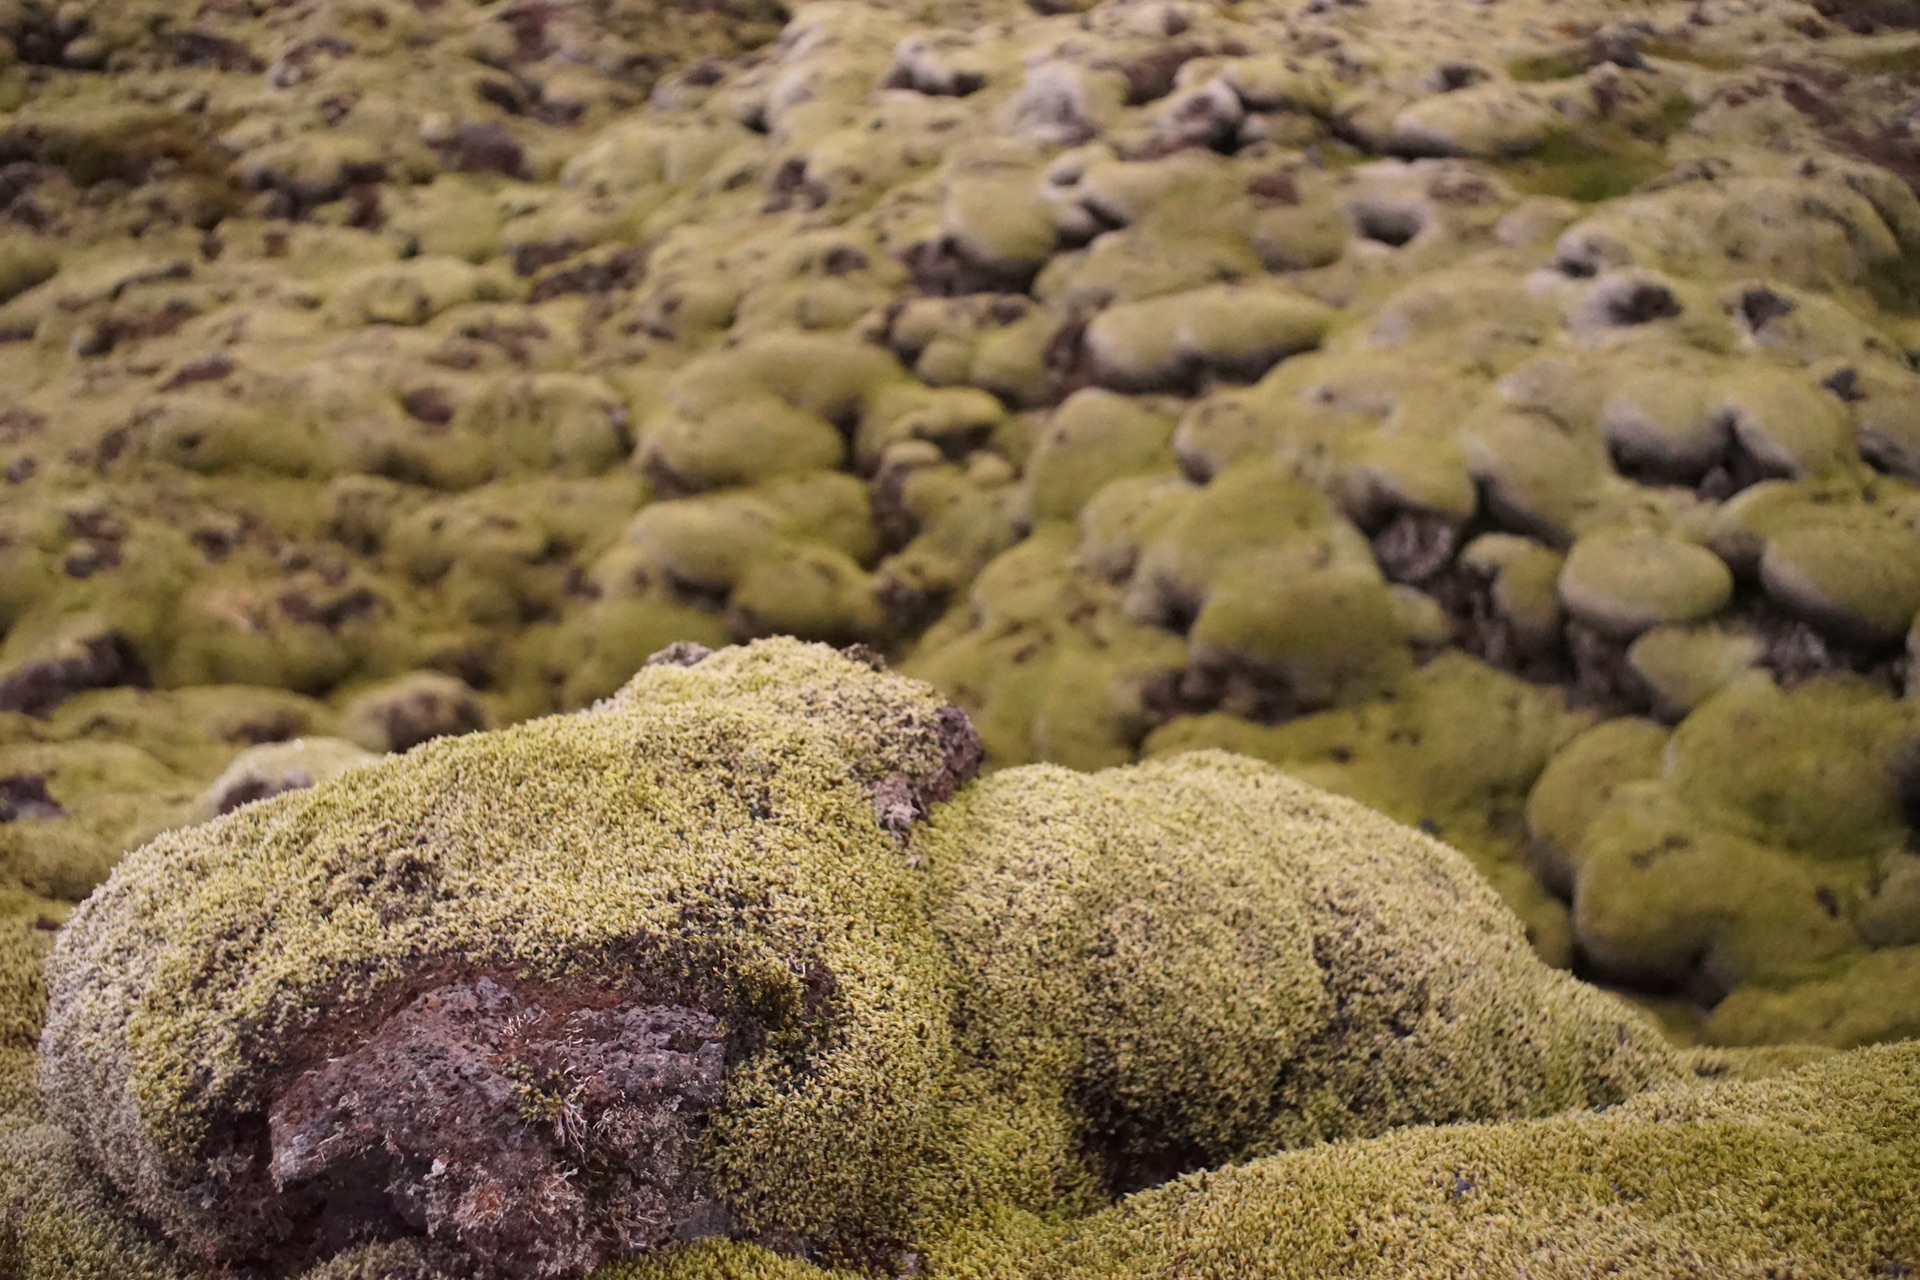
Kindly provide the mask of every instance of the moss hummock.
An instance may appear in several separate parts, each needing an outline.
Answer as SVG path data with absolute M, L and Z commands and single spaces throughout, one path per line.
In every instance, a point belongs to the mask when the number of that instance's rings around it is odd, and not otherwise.
M 1495 895 L 1454 850 L 1253 762 L 1211 752 L 1087 777 L 1051 767 L 1011 770 L 953 793 L 980 757 L 970 727 L 929 688 L 822 647 L 772 640 L 718 653 L 675 648 L 594 711 L 435 743 L 164 837 L 129 858 L 64 931 L 49 970 L 51 1013 L 42 1044 L 48 1111 L 138 1207 L 191 1249 L 233 1259 L 323 1257 L 341 1241 L 432 1230 L 513 1276 L 561 1275 L 678 1237 L 742 1233 L 825 1257 L 874 1264 L 943 1237 L 977 1212 L 1093 1210 L 1115 1192 L 1260 1152 L 1420 1123 L 1535 1115 L 1612 1103 L 1685 1072 L 1657 1032 L 1621 1003 L 1542 966 Z M 372 1103 L 449 1056 L 533 1090 L 493 1124 L 538 1126 L 498 1149 Z M 604 1175 L 570 1199 L 516 1170 L 564 1167 L 573 1142 Z M 659 1044 L 652 1076 L 578 1055 L 617 1022 L 624 1053 Z M 609 1148 L 629 1115 L 653 1115 L 650 1145 Z M 526 1235 L 549 1212 L 579 1238 L 533 1246 Z M 644 1102 L 640 1079 L 678 1079 L 678 1103 Z M 690 1134 L 692 1164 L 665 1168 L 670 1134 Z M 341 1198 L 371 1177 L 385 1198 Z

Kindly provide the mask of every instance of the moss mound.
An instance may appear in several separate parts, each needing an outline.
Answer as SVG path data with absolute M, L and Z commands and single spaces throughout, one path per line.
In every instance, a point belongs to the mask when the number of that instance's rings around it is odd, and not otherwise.
M 687 1236 L 740 1235 L 847 1262 L 887 1262 L 989 1209 L 1089 1210 L 1115 1192 L 1264 1151 L 1421 1123 L 1537 1115 L 1614 1103 L 1686 1071 L 1655 1030 L 1619 1003 L 1539 964 L 1492 890 L 1448 847 L 1252 762 L 1214 753 L 1090 776 L 1042 766 L 959 787 L 980 759 L 970 726 L 931 689 L 820 646 L 773 640 L 717 653 L 678 647 L 593 711 L 435 744 L 163 837 L 127 859 L 63 932 L 49 968 L 51 1015 L 41 1044 L 48 1111 L 144 1213 L 193 1250 L 283 1268 L 361 1240 L 431 1233 L 510 1275 L 567 1275 Z
M 1070 1227 L 1035 1219 L 1002 1219 L 933 1261 L 927 1274 L 1041 1280 L 1178 1275 L 1263 1280 L 1325 1276 L 1369 1280 L 1511 1274 L 1573 1277 L 1601 1272 L 1676 1278 L 1704 1274 L 1884 1274 L 1906 1269 L 1920 1247 L 1920 1222 L 1912 1203 L 1913 1137 L 1920 1050 L 1906 1044 L 1839 1056 L 1766 1080 L 1649 1093 L 1609 1111 L 1528 1122 L 1422 1129 L 1293 1152 L 1182 1179 Z M 828 1275 L 749 1246 L 701 1244 L 670 1257 L 609 1269 L 602 1280 L 661 1280 L 708 1276 L 730 1280 L 797 1280 Z
M 1911 1201 L 1914 1121 L 1920 1050 L 1903 1045 L 1839 1057 L 1777 1079 L 1679 1093 L 1653 1092 L 1606 1113 L 1526 1123 L 1419 1130 L 1280 1156 L 1171 1184 L 1070 1231 L 1025 1275 L 1127 1277 L 1179 1273 L 1200 1276 L 1457 1276 L 1495 1271 L 1571 1276 L 1618 1269 L 1649 1276 L 1761 1273 L 1774 1268 L 1846 1275 L 1905 1269 L 1920 1246 L 1920 1224 Z
M 827 652 L 776 645 L 727 653 L 689 672 L 661 664 L 598 713 L 428 746 L 398 762 L 165 837 L 134 858 L 69 927 L 50 971 L 56 1001 L 43 1045 L 49 1107 L 145 1211 L 200 1248 L 241 1253 L 273 1244 L 275 1218 L 289 1213 L 297 1246 L 303 1210 L 281 1207 L 271 1181 L 296 1168 L 319 1186 L 303 1214 L 323 1218 L 331 1178 L 351 1178 L 352 1161 L 306 1163 L 308 1140 L 352 1149 L 353 1126 L 285 1102 L 300 1068 L 353 1041 L 356 1022 L 387 1020 L 440 990 L 499 981 L 525 998 L 501 1015 L 502 1024 L 542 1003 L 587 1017 L 603 992 L 654 992 L 652 1007 L 704 1009 L 713 1043 L 753 1063 L 729 1085 L 731 1120 L 714 1125 L 714 1173 L 745 1223 L 829 1241 L 883 1239 L 902 1227 L 897 1199 L 864 1190 L 899 1179 L 928 1138 L 911 1125 L 872 1124 L 873 1117 L 924 1106 L 937 1084 L 942 961 L 915 907 L 912 878 L 889 833 L 952 784 L 936 695 Z M 668 1179 L 656 1191 L 663 1235 L 698 1215 L 705 1197 L 678 1201 Z M 469 1183 L 417 1212 L 456 1214 L 486 1187 L 483 1167 Z M 568 1067 L 530 1059 L 518 1065 L 529 1111 L 540 1106 L 540 1072 Z M 461 1219 L 480 1249 L 512 1232 L 495 1221 Z M 253 1152 L 264 1137 L 274 1145 L 272 1176 Z M 604 1248 L 581 1219 L 579 1249 Z M 549 1263 L 578 1270 L 582 1254 Z

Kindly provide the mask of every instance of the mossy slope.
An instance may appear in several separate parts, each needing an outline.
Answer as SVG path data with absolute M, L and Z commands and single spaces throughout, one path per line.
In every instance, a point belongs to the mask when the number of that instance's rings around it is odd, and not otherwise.
M 972 1280 L 1099 1280 L 1176 1276 L 1226 1280 L 1384 1279 L 1448 1280 L 1497 1274 L 1562 1277 L 1619 1274 L 1677 1279 L 1701 1275 L 1898 1275 L 1920 1251 L 1920 1215 L 1913 1204 L 1916 1118 L 1920 1102 L 1920 1048 L 1899 1045 L 1850 1052 L 1763 1080 L 1650 1092 L 1610 1110 L 1515 1123 L 1424 1128 L 1286 1153 L 1180 1179 L 1078 1223 L 1005 1216 L 931 1256 L 923 1274 Z M 748 1246 L 706 1244 L 660 1259 L 609 1268 L 598 1280 L 803 1280 L 830 1274 Z

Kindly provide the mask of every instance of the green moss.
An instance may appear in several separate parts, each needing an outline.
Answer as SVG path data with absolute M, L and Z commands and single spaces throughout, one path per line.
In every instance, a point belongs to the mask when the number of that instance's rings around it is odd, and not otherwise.
M 1475 539 L 1461 550 L 1459 564 L 1491 580 L 1494 609 L 1511 630 L 1521 655 L 1530 656 L 1553 650 L 1560 642 L 1564 618 L 1557 585 L 1566 560 L 1562 554 L 1527 539 L 1508 534 L 1489 533 Z
M 1528 55 L 1510 60 L 1506 65 L 1507 74 L 1513 80 L 1524 83 L 1548 82 L 1569 79 L 1583 75 L 1587 68 L 1583 62 L 1566 54 L 1549 52 Z
M 1752 60 L 1737 53 L 1698 48 L 1691 44 L 1669 39 L 1655 39 L 1644 42 L 1640 47 L 1642 53 L 1651 57 L 1680 62 L 1714 71 L 1730 71 L 1746 66 Z
M 61 816 L 27 817 L 0 826 L 0 873 L 38 894 L 77 901 L 103 880 L 122 854 L 192 816 L 196 788 L 193 781 L 171 771 L 152 756 L 127 742 L 35 742 L 0 747 L 0 777 L 24 775 L 44 777 L 49 794 L 65 812 Z
M 1281 360 L 1318 347 L 1333 322 L 1331 310 L 1310 297 L 1290 289 L 1261 284 L 1213 286 L 1113 305 L 1099 313 L 1088 325 L 1084 342 L 1094 377 L 1104 385 L 1125 391 L 1179 391 L 1203 374 L 1246 382 L 1257 378 Z
M 463 680 L 443 672 L 412 672 L 359 692 L 345 702 L 341 712 L 341 735 L 370 752 L 404 751 L 430 739 L 485 729 L 490 718 L 474 690 Z
M 33 1050 L 45 1017 L 46 992 L 40 971 L 52 939 L 52 928 L 65 913 L 65 907 L 15 890 L 0 891 L 0 1018 L 0 1052 L 16 1054 Z M 11 1108 L 0 1104 L 0 1113 Z
M 1480 1272 L 1492 1260 L 1546 1274 L 1587 1274 L 1620 1267 L 1657 1278 L 1823 1266 L 1840 1273 L 1903 1268 L 1920 1252 L 1920 1224 L 1910 1194 L 1920 1082 L 1920 1049 L 1900 1045 L 1829 1059 L 1782 1077 L 1685 1093 L 1653 1092 L 1602 1115 L 1575 1115 L 1529 1123 L 1410 1131 L 1363 1143 L 1336 1144 L 1185 1179 L 1065 1231 L 1035 1265 L 990 1274 L 1114 1280 L 1176 1273 L 1199 1278 L 1446 1276 Z
M 651 474 L 676 487 L 698 489 L 741 484 L 839 466 L 847 454 L 848 436 L 869 442 L 875 455 L 899 418 L 956 394 L 965 397 L 976 416 L 984 410 L 997 420 L 997 406 L 976 392 L 912 390 L 904 370 L 884 351 L 842 336 L 774 333 L 698 359 L 677 375 L 664 397 L 664 405 L 641 422 L 636 460 Z
M 1077 392 L 1056 410 L 1041 435 L 1026 468 L 1023 499 L 1029 520 L 1075 519 L 1087 501 L 1108 482 L 1126 475 L 1165 470 L 1174 462 L 1168 444 L 1174 425 L 1173 417 L 1156 406 L 1096 389 Z
M 1853 506 L 1827 517 L 1783 529 L 1769 540 L 1760 562 L 1761 578 L 1769 596 L 1786 611 L 1807 619 L 1826 634 L 1885 650 L 1898 645 L 1920 608 L 1920 533 L 1870 508 Z
M 466 966 L 634 990 L 680 991 L 766 1038 L 729 1073 L 726 1100 L 705 1133 L 702 1164 L 739 1225 L 863 1257 L 885 1241 L 932 1241 L 983 1208 L 1085 1209 L 1153 1170 L 1427 1121 L 1537 1114 L 1619 1100 L 1680 1070 L 1656 1034 L 1618 1003 L 1541 966 L 1469 863 L 1444 846 L 1253 762 L 1211 753 L 1088 777 L 1056 768 L 1005 771 L 965 790 L 913 836 L 911 860 L 877 823 L 872 788 L 891 778 L 933 779 L 944 765 L 934 692 L 819 648 L 783 640 L 720 652 L 693 666 L 655 665 L 596 711 L 443 742 L 158 840 L 130 858 L 64 931 L 49 968 L 48 1107 L 144 1211 L 173 1230 L 219 1240 L 219 1209 L 183 1192 L 209 1160 L 246 1163 L 222 1138 L 261 1108 L 263 1083 L 322 1019 L 367 1006 L 423 968 Z M 831 974 L 831 1000 L 810 1004 L 801 977 Z M 98 1079 L 129 1082 L 103 1098 Z
M 1590 1088 L 1606 1093 L 1656 1067 L 1664 1052 L 1642 1026 L 1615 1022 L 1625 1011 L 1538 965 L 1493 895 L 1454 851 L 1247 760 L 1203 752 L 1083 781 L 1059 771 L 1002 773 L 968 791 L 942 814 L 926 847 L 935 878 L 952 902 L 944 927 L 972 977 L 960 1000 L 961 1037 L 996 1045 L 1019 1027 L 1036 1053 L 1088 1054 L 1081 1090 L 1118 1154 L 1147 1160 L 1186 1149 L 1205 1162 L 1428 1119 L 1573 1105 Z M 1029 1074 L 1024 1091 L 1059 1085 L 989 1052 L 995 1071 Z M 1044 929 L 1029 946 L 1004 945 L 1010 920 Z M 1386 974 L 1420 972 L 1432 1005 Z M 1461 933 L 1425 932 L 1443 917 L 1479 921 Z M 1531 1048 L 1486 1038 L 1495 1021 Z M 1439 898 L 1401 896 L 1414 881 L 1430 885 Z M 1460 1064 L 1432 1078 L 1416 1061 Z M 1238 957 L 1231 967 L 1215 968 L 1222 946 Z
M 1736 991 L 1714 1009 L 1706 1021 L 1705 1032 L 1716 1044 L 1743 1045 L 1804 1042 L 1847 1048 L 1893 1039 L 1920 1037 L 1920 1017 L 1915 1014 L 1920 993 L 1920 947 L 1904 946 L 1870 952 L 1832 974 L 1785 987 L 1752 986 Z
M 167 768 L 187 778 L 209 778 L 222 769 L 239 749 L 247 745 L 331 733 L 336 716 L 325 704 L 282 689 L 227 685 L 204 685 L 175 690 L 111 689 L 83 693 L 61 704 L 39 735 L 49 741 L 134 744 Z
M 351 1249 L 299 1274 L 298 1280 L 463 1280 L 472 1274 L 470 1265 L 455 1250 L 415 1239 L 376 1243 Z
M 1594 970 L 1645 987 L 1682 990 L 1709 1005 L 1744 983 L 1781 984 L 1817 977 L 1857 945 L 1851 925 L 1825 905 L 1849 901 L 1856 891 L 1857 870 L 1812 867 L 1773 844 L 1699 822 L 1657 786 L 1645 783 L 1621 788 L 1584 836 L 1574 902 L 1575 929 Z
M 1920 313 L 1920 247 L 1904 246 L 1899 257 L 1876 264 L 1876 269 L 1866 275 L 1863 282 L 1867 293 L 1879 308 L 1891 315 L 1909 317 Z
M 1629 639 L 1660 625 L 1695 622 L 1717 613 L 1731 601 L 1735 581 L 1723 561 L 1707 549 L 1680 540 L 1640 531 L 1609 529 L 1579 538 L 1569 553 L 1557 583 L 1561 602 L 1574 617 L 1605 635 Z
M 1222 714 L 1177 719 L 1155 730 L 1144 743 L 1145 754 L 1154 758 L 1205 747 L 1232 750 L 1276 763 L 1306 781 L 1363 802 L 1400 821 L 1434 833 L 1464 851 L 1525 924 L 1536 947 L 1551 964 L 1570 963 L 1571 938 L 1565 910 L 1535 884 L 1522 857 L 1526 836 L 1519 813 L 1542 770 L 1587 720 L 1568 708 L 1563 697 L 1496 671 L 1465 655 L 1447 654 L 1418 670 L 1385 699 L 1265 727 Z
M 1872 858 L 1904 841 L 1906 828 L 1889 768 L 1894 753 L 1920 730 L 1920 706 L 1892 701 L 1863 681 L 1829 678 L 1783 692 L 1761 676 L 1740 680 L 1704 705 L 1676 731 L 1665 776 L 1677 800 L 1692 811 L 1750 836 L 1775 842 L 1811 859 L 1832 862 Z
M 54 248 L 43 242 L 15 235 L 0 252 L 0 303 L 4 303 L 51 278 L 59 270 L 59 257 Z
M 207 820 L 255 800 L 310 786 L 378 758 L 347 739 L 322 737 L 265 744 L 241 752 L 202 795 L 194 814 L 195 820 Z
M 900 723 L 930 717 L 940 703 L 928 690 L 898 681 L 861 681 L 864 666 L 788 643 L 724 652 L 702 668 L 652 667 L 607 713 L 541 721 L 502 733 L 437 742 L 391 765 L 255 806 L 149 846 L 69 929 L 51 977 L 57 1007 L 47 1043 L 53 1108 L 144 1209 L 177 1228 L 200 1215 L 168 1190 L 225 1128 L 220 1115 L 253 1108 L 265 1069 L 319 1015 L 365 1001 L 436 953 L 451 963 L 506 966 L 525 974 L 619 982 L 623 964 L 690 980 L 721 1008 L 760 1021 L 777 1047 L 733 1080 L 728 1113 L 712 1129 L 714 1172 L 742 1220 L 829 1240 L 883 1236 L 904 1226 L 900 1201 L 863 1191 L 910 1168 L 930 1136 L 916 1125 L 873 1122 L 923 1106 L 938 1078 L 942 969 L 907 869 L 848 766 L 872 784 L 888 773 L 932 774 L 940 748 Z M 429 912 L 417 941 L 391 923 L 415 879 L 329 868 L 337 847 L 378 868 L 434 825 L 450 822 L 462 832 L 430 850 L 427 876 L 479 914 Z M 134 1077 L 136 1142 L 110 1138 L 88 1118 L 82 1062 L 103 1051 Z M 288 900 L 237 970 L 222 958 L 219 918 L 247 930 L 261 875 L 321 876 L 299 902 Z M 170 994 L 126 1005 L 95 957 L 94 937 L 115 952 L 131 944 Z M 835 975 L 839 994 L 828 1026 L 804 1014 L 799 977 L 813 964 Z M 714 882 L 713 843 L 734 830 L 735 891 Z M 228 1028 L 283 1026 L 242 1050 Z M 343 847 L 301 833 L 323 828 L 359 832 Z M 771 825 L 750 823 L 747 810 L 766 803 L 785 816 Z M 720 914 L 698 929 L 687 912 L 710 899 Z M 583 804 L 579 784 L 593 777 L 600 799 Z M 221 971 L 217 994 L 190 975 Z M 761 850 L 768 837 L 788 852 L 770 860 Z M 623 890 L 589 889 L 610 873 Z M 519 920 L 506 934 L 486 921 Z
M 1215 578 L 1188 633 L 1192 655 L 1197 665 L 1255 672 L 1277 678 L 1300 704 L 1314 708 L 1358 702 L 1390 690 L 1413 667 L 1404 624 L 1386 580 L 1369 560 L 1322 567 L 1340 554 L 1329 550 L 1329 542 L 1312 543 L 1240 556 Z
M 1077 1223 L 1002 1218 L 931 1253 L 924 1274 L 982 1280 L 1119 1280 L 1176 1275 L 1203 1280 L 1293 1280 L 1297 1277 L 1429 1280 L 1482 1272 L 1490 1265 L 1566 1276 L 1623 1270 L 1664 1280 L 1714 1273 L 1864 1274 L 1905 1269 L 1920 1252 L 1920 1220 L 1910 1196 L 1920 1102 L 1920 1049 L 1902 1044 L 1837 1056 L 1783 1055 L 1766 1061 L 1701 1060 L 1707 1087 L 1652 1091 L 1604 1113 L 1574 1113 L 1544 1120 L 1407 1130 L 1371 1140 L 1335 1143 L 1189 1176 Z M 710 1273 L 734 1280 L 794 1280 L 828 1275 L 747 1245 L 698 1245 L 668 1257 L 608 1269 L 597 1280 L 672 1280 Z
M 894 637 L 917 629 L 971 585 L 988 563 L 1019 540 L 1015 513 L 1023 497 L 1014 484 L 1015 472 L 997 453 L 975 452 L 966 466 L 945 462 L 928 443 L 913 441 L 890 448 L 875 478 L 876 510 L 912 534 L 904 547 L 880 561 L 869 587 L 887 616 L 886 629 Z
M 0 1273 L 24 1280 L 183 1280 L 199 1270 L 131 1222 L 117 1196 L 88 1169 L 74 1140 L 57 1127 L 17 1114 L 0 1117 Z
M 1661 726 L 1644 719 L 1623 716 L 1591 727 L 1554 752 L 1527 796 L 1527 833 L 1537 856 L 1542 879 L 1564 897 L 1572 896 L 1576 864 L 1570 860 L 1587 830 L 1621 785 L 1659 778 L 1669 735 Z
M 993 561 L 905 658 L 902 669 L 949 692 L 971 715 L 994 762 L 1014 765 L 1043 758 L 1083 769 L 1127 763 L 1150 724 L 1143 694 L 1148 681 L 1185 663 L 1185 646 L 1178 637 L 1128 619 L 1118 587 L 1075 568 L 1075 530 L 1059 523 L 1044 526 Z
M 708 1241 L 678 1249 L 662 1257 L 617 1264 L 594 1273 L 593 1280 L 829 1280 L 861 1274 L 856 1272 L 830 1271 L 750 1243 Z
M 1658 142 L 1624 137 L 1591 137 L 1570 130 L 1554 134 L 1522 160 L 1501 166 L 1503 176 L 1522 194 L 1563 198 L 1593 204 L 1629 195 L 1668 167 L 1664 147 Z M 1679 112 L 1662 124 L 1661 137 L 1679 130 L 1687 121 Z
M 1782 692 L 1764 672 L 1737 678 L 1691 713 L 1667 740 L 1656 726 L 1626 722 L 1602 726 L 1572 744 L 1542 775 L 1528 813 L 1549 882 L 1573 897 L 1575 931 L 1595 970 L 1627 982 L 1684 992 L 1706 1007 L 1722 1004 L 1705 1023 L 1707 1037 L 1755 1044 L 1770 1030 L 1842 1044 L 1901 1034 L 1908 1021 L 1895 984 L 1874 995 L 1863 958 L 1869 946 L 1903 942 L 1900 861 L 1909 834 L 1894 789 L 1892 761 L 1920 729 L 1920 712 L 1860 680 L 1826 678 Z M 1858 998 L 1820 1003 L 1840 990 Z
M 783 633 L 832 642 L 881 641 L 889 630 L 869 570 L 880 557 L 880 539 L 867 487 L 853 476 L 825 471 L 772 478 L 756 486 L 654 504 L 643 509 L 592 569 L 599 600 L 565 626 L 566 631 L 614 639 L 644 616 L 656 618 L 656 628 L 683 629 L 672 637 L 714 642 Z M 952 494 L 907 495 L 904 505 L 931 538 L 916 554 L 927 557 L 939 540 L 960 562 L 940 567 L 948 591 L 1012 538 L 1004 493 L 976 503 L 976 486 L 964 485 L 956 513 Z M 567 684 L 604 694 L 646 656 L 621 644 L 608 650 L 610 667 L 590 680 L 568 673 Z M 969 531 L 982 533 L 983 549 L 964 547 Z M 580 694 L 568 693 L 569 705 L 579 705 Z
M 1902 47 L 1879 48 L 1844 56 L 1844 60 L 1853 71 L 1866 75 L 1880 75 L 1903 76 L 1920 71 L 1920 44 L 1910 43 Z
M 666 591 L 607 597 L 572 615 L 558 626 L 532 632 L 518 654 L 518 701 L 505 704 L 504 717 L 518 719 L 559 709 L 583 707 L 616 691 L 650 655 L 683 640 L 715 648 L 730 640 L 724 621 L 708 612 L 676 602 Z

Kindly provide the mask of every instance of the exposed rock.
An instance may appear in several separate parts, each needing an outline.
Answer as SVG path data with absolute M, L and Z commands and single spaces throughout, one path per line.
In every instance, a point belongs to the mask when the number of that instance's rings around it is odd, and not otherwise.
M 94 631 L 61 639 L 46 656 L 18 663 L 0 679 L 0 711 L 15 711 L 44 717 L 70 697 L 89 690 L 128 686 L 143 686 L 150 682 L 146 667 L 127 637 L 116 631 Z
M 713 1016 L 692 1008 L 609 1003 L 612 994 L 528 990 L 482 975 L 436 986 L 284 1085 L 268 1106 L 269 1175 L 280 1198 L 275 1214 L 325 1216 L 314 1228 L 314 1248 L 399 1228 L 447 1240 L 508 1276 L 530 1280 L 582 1275 L 603 1263 L 657 1248 L 667 1241 L 726 1232 L 726 1213 L 706 1192 L 694 1167 L 699 1130 L 723 1094 L 725 1043 Z M 580 1167 L 593 1166 L 598 1176 L 581 1180 Z

